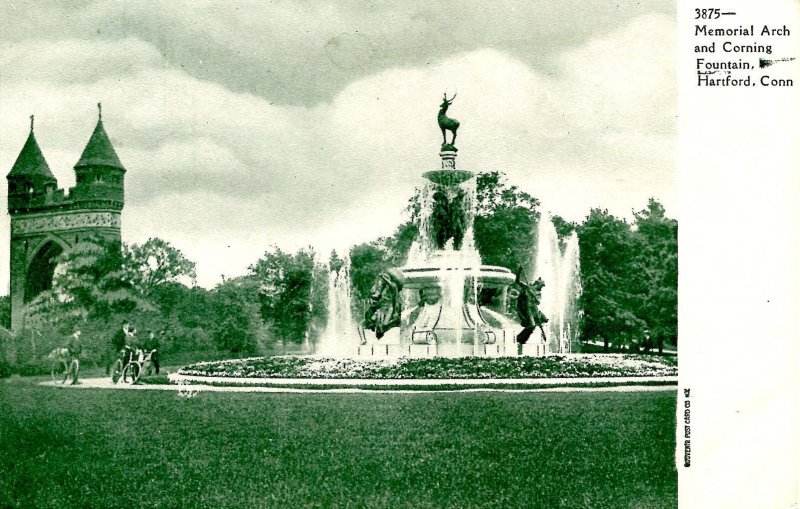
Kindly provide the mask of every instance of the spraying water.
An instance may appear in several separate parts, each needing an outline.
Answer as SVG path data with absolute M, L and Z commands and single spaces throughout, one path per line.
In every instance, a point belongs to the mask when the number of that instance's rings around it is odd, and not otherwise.
M 357 328 L 352 315 L 351 300 L 350 260 L 349 255 L 344 257 L 343 263 L 338 271 L 330 270 L 328 281 L 327 324 L 316 347 L 316 353 L 328 356 L 345 356 L 353 354 L 359 342 Z
M 477 189 L 475 176 L 459 182 L 450 182 L 443 186 L 430 181 L 420 189 L 420 214 L 418 222 L 419 235 L 409 251 L 407 266 L 427 269 L 428 286 L 436 286 L 440 290 L 434 304 L 425 306 L 412 328 L 416 331 L 435 331 L 438 355 L 449 356 L 473 355 L 485 337 L 477 332 L 478 322 L 482 322 L 477 306 L 478 280 L 476 275 L 480 273 L 481 263 L 480 255 L 475 247 L 473 227 Z M 464 212 L 465 228 L 460 247 L 456 250 L 454 238 L 448 239 L 443 247 L 434 242 L 436 227 L 433 215 L 436 193 L 445 196 L 450 203 L 458 201 L 460 209 Z
M 577 300 L 581 293 L 579 250 L 577 233 L 574 232 L 561 243 L 549 214 L 541 217 L 537 226 L 533 263 L 533 280 L 540 276 L 545 283 L 539 308 L 550 319 L 545 328 L 550 351 L 562 353 L 569 352 L 576 337 L 578 314 Z
M 427 182 L 420 190 L 419 196 L 420 204 L 420 216 L 418 220 L 418 230 L 419 234 L 412 244 L 408 256 L 407 263 L 412 264 L 423 264 L 428 262 L 434 249 L 431 219 L 431 212 L 433 208 L 433 195 L 436 189 L 435 183 Z

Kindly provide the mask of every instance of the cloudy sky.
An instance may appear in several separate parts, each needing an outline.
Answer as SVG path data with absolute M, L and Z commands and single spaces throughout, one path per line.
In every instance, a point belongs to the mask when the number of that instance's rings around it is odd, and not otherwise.
M 579 0 L 468 3 L 419 1 L 346 3 L 349 8 L 326 2 L 221 2 L 197 1 L 92 1 L 2 2 L 0 10 L 0 168 L 9 171 L 27 136 L 29 114 L 36 114 L 36 137 L 61 187 L 74 186 L 73 168 L 96 122 L 96 102 L 102 101 L 106 128 L 127 171 L 123 239 L 139 243 L 154 235 L 169 240 L 198 264 L 198 283 L 211 287 L 224 275 L 241 275 L 272 243 L 289 250 L 311 244 L 322 250 L 345 247 L 392 233 L 422 172 L 438 167 L 439 130 L 435 118 L 443 90 L 459 91 L 449 115 L 460 120 L 458 166 L 463 169 L 504 171 L 511 181 L 542 200 L 545 209 L 579 222 L 593 206 L 627 218 L 653 195 L 677 218 L 674 161 L 676 89 L 674 61 L 675 6 L 663 1 L 612 2 Z M 0 225 L 0 292 L 7 292 L 9 216 Z

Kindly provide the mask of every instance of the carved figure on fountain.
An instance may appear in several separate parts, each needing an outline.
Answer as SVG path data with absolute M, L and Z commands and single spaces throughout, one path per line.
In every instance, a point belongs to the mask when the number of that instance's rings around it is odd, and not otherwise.
M 543 326 L 549 321 L 540 308 L 544 283 L 541 278 L 529 284 L 520 271 L 516 276 L 506 267 L 483 265 L 472 238 L 472 223 L 475 213 L 473 172 L 456 168 L 457 151 L 454 145 L 459 122 L 447 116 L 448 109 L 455 97 L 448 99 L 445 95 L 439 109 L 438 122 L 444 136 L 440 154 L 441 168 L 422 174 L 431 183 L 423 188 L 420 201 L 419 232 L 422 238 L 416 239 L 406 265 L 380 274 L 373 284 L 364 317 L 364 329 L 373 330 L 378 339 L 385 337 L 380 347 L 366 344 L 368 340 L 362 333 L 359 355 L 393 355 L 459 357 L 467 355 L 486 356 L 509 355 L 520 324 L 507 315 L 507 290 L 515 282 L 520 296 L 517 300 L 517 313 L 521 318 L 523 330 L 517 337 L 517 343 L 524 344 L 536 328 L 540 330 L 546 342 Z M 536 343 L 531 349 L 517 351 L 519 355 L 545 355 L 547 346 Z M 483 293 L 495 296 L 495 308 L 489 308 Z M 396 344 L 386 332 L 395 327 L 399 328 Z M 452 141 L 447 139 L 447 130 L 453 133 Z
M 390 269 L 381 273 L 376 279 L 371 288 L 370 298 L 365 315 L 364 328 L 375 332 L 377 339 L 382 338 L 387 331 L 400 325 L 401 321 L 402 305 L 401 293 L 404 283 L 404 278 L 398 269 Z
M 516 308 L 519 319 L 523 329 L 517 337 L 518 344 L 525 344 L 538 326 L 540 330 L 543 342 L 546 343 L 547 339 L 543 327 L 549 320 L 539 309 L 542 289 L 545 285 L 544 281 L 540 278 L 532 283 L 528 283 L 525 277 L 523 269 L 520 267 L 516 274 L 516 279 L 514 285 L 518 291 L 517 304 Z
M 440 249 L 444 249 L 448 241 L 452 238 L 454 250 L 460 250 L 468 225 L 468 219 L 465 207 L 465 194 L 462 188 L 439 186 L 433 195 L 433 208 L 431 219 L 435 244 Z

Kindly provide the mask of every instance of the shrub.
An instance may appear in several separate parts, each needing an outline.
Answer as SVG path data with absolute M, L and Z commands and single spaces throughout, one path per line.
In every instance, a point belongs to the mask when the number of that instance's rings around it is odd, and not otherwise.
M 13 371 L 12 361 L 14 352 L 13 351 L 13 336 L 9 331 L 2 327 L 0 327 L 0 378 L 4 378 L 10 376 Z

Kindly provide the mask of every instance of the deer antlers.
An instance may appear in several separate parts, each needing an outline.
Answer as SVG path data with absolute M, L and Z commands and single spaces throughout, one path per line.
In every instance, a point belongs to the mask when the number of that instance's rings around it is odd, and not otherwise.
M 457 92 L 454 94 L 452 98 L 448 100 L 446 94 L 446 92 L 444 92 L 443 97 L 444 101 L 448 103 L 448 104 L 453 102 L 453 101 L 457 95 Z

